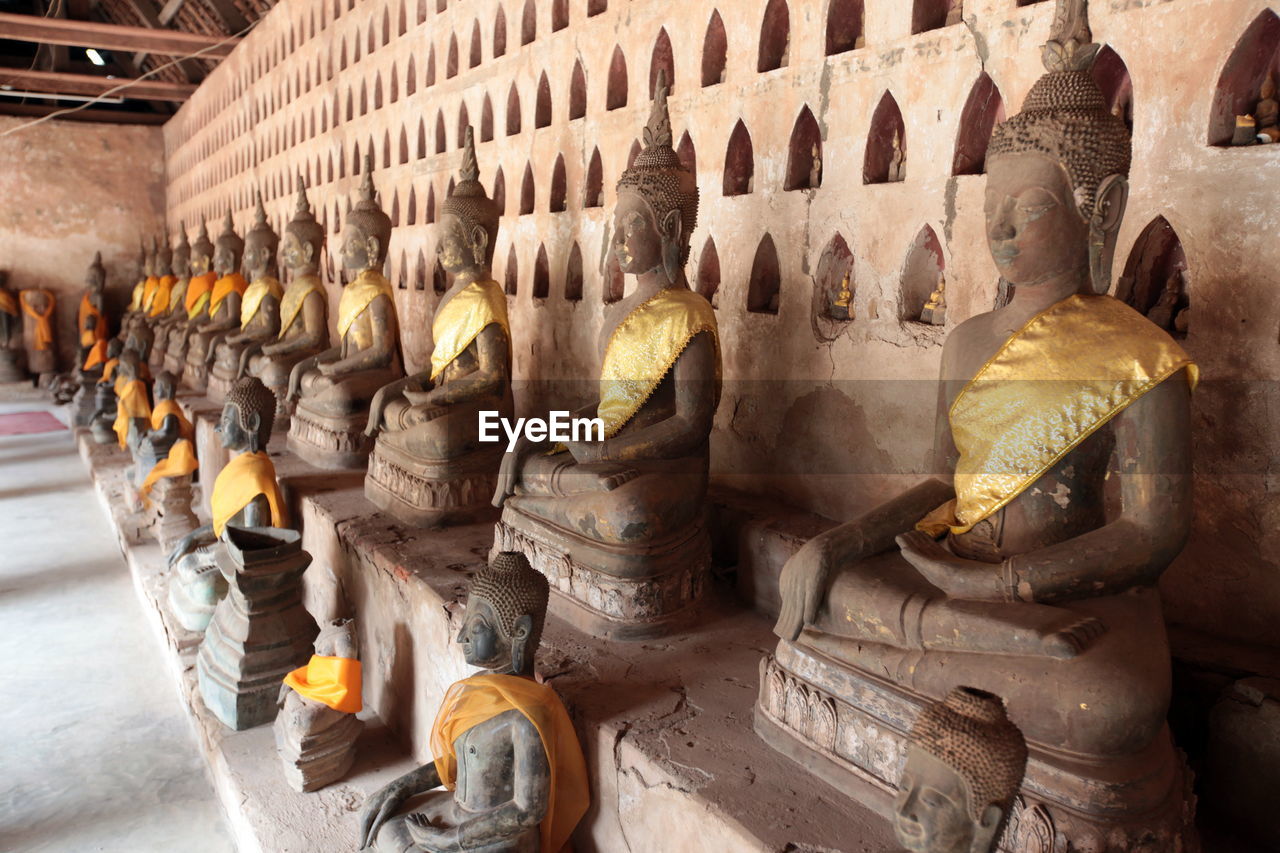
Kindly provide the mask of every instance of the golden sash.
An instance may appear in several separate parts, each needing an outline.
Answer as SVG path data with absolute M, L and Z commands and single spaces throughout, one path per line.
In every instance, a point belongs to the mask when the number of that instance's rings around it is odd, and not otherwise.
M 431 378 L 435 379 L 454 359 L 458 357 L 489 324 L 496 323 L 502 327 L 510 341 L 511 336 L 505 296 L 501 287 L 495 281 L 475 281 L 457 293 L 437 311 L 432 328 L 434 345 L 431 358 L 432 367 Z
M 715 376 L 718 389 L 721 371 L 717 322 L 710 304 L 703 296 L 684 288 L 671 288 L 660 292 L 630 312 L 613 331 L 606 348 L 600 378 L 600 401 L 597 413 L 604 423 L 606 438 L 613 436 L 635 415 L 652 394 L 693 338 L 700 333 L 710 331 L 715 348 Z
M 197 276 L 192 277 L 188 284 L 184 299 L 184 306 L 189 320 L 193 320 L 205 312 L 210 300 L 210 295 L 217 277 L 216 273 L 208 272 Z
M 102 311 L 93 304 L 87 291 L 82 297 L 77 317 L 79 337 L 81 346 L 93 346 L 96 341 L 105 341 L 108 335 L 108 326 L 106 318 Z M 91 330 L 85 330 L 87 320 L 91 317 L 95 318 L 95 327 Z
M 35 321 L 34 339 L 34 346 L 37 351 L 44 351 L 49 350 L 53 342 L 53 329 L 51 318 L 56 306 L 55 298 L 52 293 L 45 292 L 48 302 L 46 308 L 43 312 L 39 312 L 30 304 L 30 298 L 39 291 L 22 291 L 20 298 L 23 311 Z
M 256 316 L 263 301 L 269 295 L 274 296 L 278 302 L 283 294 L 283 288 L 275 277 L 264 276 L 255 280 L 242 294 L 242 299 L 240 321 L 242 328 L 247 327 L 251 320 Z
M 212 291 L 208 311 L 210 318 L 215 317 L 226 297 L 234 291 L 243 296 L 247 288 L 247 284 L 242 276 L 238 273 L 233 273 L 217 280 Z
M 363 709 L 362 698 L 362 670 L 360 661 L 348 658 L 313 655 L 307 665 L 292 671 L 285 676 L 284 683 L 301 695 L 341 712 L 358 713 Z
M 946 532 L 963 533 L 1013 500 L 1076 446 L 1152 388 L 1185 368 L 1192 389 L 1198 381 L 1198 369 L 1184 351 L 1163 331 L 1122 302 L 1106 295 L 1073 295 L 1040 313 L 1013 335 L 964 387 L 948 411 L 952 434 L 959 456 L 954 481 L 957 498 L 943 505 L 917 524 L 917 528 L 936 536 Z
M 455 682 L 446 693 L 431 733 L 430 744 L 441 783 L 448 789 L 454 790 L 457 768 L 455 741 L 468 730 L 510 710 L 517 710 L 537 728 L 550 766 L 547 811 L 540 825 L 541 851 L 558 853 L 564 849 L 572 832 L 589 807 L 590 798 L 585 762 L 575 730 L 561 701 L 552 688 L 528 678 L 511 675 L 486 673 Z
M 297 278 L 285 289 L 281 304 L 281 322 L 279 338 L 283 339 L 295 320 L 300 316 L 306 299 L 311 293 L 320 292 L 323 300 L 322 284 L 319 275 L 309 274 Z
M 185 294 L 190 282 L 189 278 L 179 279 L 171 289 L 169 302 L 166 313 L 171 315 L 175 313 L 179 307 L 185 305 Z
M 159 279 L 151 298 L 148 313 L 148 317 L 159 317 L 169 310 L 173 286 L 177 281 L 176 275 L 165 275 Z
M 135 286 L 132 292 L 129 311 L 134 312 L 141 310 L 145 285 L 145 280 L 140 280 Z
M 127 445 L 127 441 L 130 422 L 134 418 L 150 419 L 151 414 L 146 385 L 142 380 L 134 379 L 119 387 L 117 393 L 117 415 L 113 428 L 118 438 L 119 448 L 124 449 Z
M 195 434 L 194 428 L 176 402 L 171 399 L 165 399 L 157 403 L 151 414 L 151 429 L 156 430 L 162 429 L 165 418 L 172 415 L 179 420 L 179 433 L 182 439 L 194 440 Z
M 176 442 L 171 448 L 166 458 L 158 461 L 151 469 L 140 488 L 139 493 L 144 506 L 149 506 L 149 493 L 158 479 L 185 476 L 195 471 L 199 467 L 192 441 L 184 438 Z
M 0 312 L 6 313 L 15 316 L 19 315 L 20 309 L 13 293 L 7 290 L 0 289 Z
M 160 283 L 160 279 L 155 276 L 148 276 L 144 281 L 141 301 L 139 309 L 145 313 L 149 314 L 153 303 L 156 291 Z
M 212 514 L 212 525 L 215 535 L 221 536 L 228 521 L 259 495 L 265 495 L 271 508 L 272 527 L 282 527 L 286 525 L 285 505 L 276 479 L 274 467 L 265 451 L 259 451 L 254 453 L 243 453 L 231 459 L 218 475 L 215 481 L 210 501 Z
M 355 280 L 344 288 L 339 305 L 338 331 L 340 337 L 345 337 L 347 331 L 357 318 L 362 315 L 373 300 L 379 296 L 386 296 L 391 309 L 394 313 L 394 299 L 391 285 L 382 274 L 374 270 L 363 270 Z

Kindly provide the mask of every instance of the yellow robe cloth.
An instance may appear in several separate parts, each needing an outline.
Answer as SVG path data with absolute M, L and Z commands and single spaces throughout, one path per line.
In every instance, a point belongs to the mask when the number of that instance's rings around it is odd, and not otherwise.
M 93 305 L 88 293 L 84 293 L 78 311 L 77 320 L 80 343 L 81 347 L 92 347 L 97 341 L 105 341 L 108 336 L 108 326 L 106 318 L 102 311 Z M 85 330 L 89 318 L 94 318 L 95 324 L 92 330 Z
M 276 478 L 273 464 L 263 450 L 253 453 L 244 453 L 232 458 L 217 476 L 210 499 L 213 531 L 220 538 L 228 521 L 259 495 L 265 495 L 271 508 L 272 526 L 278 528 L 286 526 L 285 505 Z
M 363 709 L 362 698 L 362 670 L 360 661 L 348 658 L 313 655 L 307 665 L 292 671 L 285 676 L 284 683 L 301 695 L 341 712 L 358 713 Z
M 172 315 L 177 311 L 180 306 L 184 306 L 185 302 L 185 294 L 190 281 L 189 279 L 178 279 L 171 289 L 169 303 L 167 307 L 166 314 Z
M 281 301 L 281 322 L 279 338 L 283 339 L 295 321 L 301 314 L 306 299 L 311 293 L 320 292 L 323 300 L 322 284 L 318 275 L 310 274 L 296 278 L 284 292 Z
M 717 322 L 711 305 L 703 296 L 684 288 L 671 288 L 660 292 L 631 311 L 612 332 L 605 352 L 600 379 L 600 401 L 597 413 L 604 423 L 606 438 L 613 436 L 629 421 L 650 397 L 694 337 L 701 332 L 710 332 L 715 348 L 717 389 L 721 373 L 720 349 Z
M 431 358 L 432 369 L 431 378 L 435 379 L 452 361 L 460 355 L 489 324 L 496 323 L 502 327 L 510 341 L 511 334 L 504 291 L 495 281 L 475 281 L 457 293 L 437 311 L 432 328 L 434 345 Z
M 274 296 L 278 302 L 283 294 L 283 288 L 277 278 L 268 276 L 257 279 L 243 292 L 242 297 L 240 323 L 242 328 L 246 327 L 258 312 L 264 299 L 268 295 Z
M 17 317 L 20 311 L 17 301 L 12 292 L 0 289 L 0 312 L 6 313 Z
M 29 300 L 34 291 L 23 291 L 20 298 L 23 311 L 35 321 L 34 340 L 34 346 L 37 351 L 47 351 L 53 343 L 53 328 L 51 318 L 56 306 L 56 300 L 52 293 L 45 293 L 49 301 L 44 312 L 39 312 L 30 304 Z
M 117 417 L 113 425 L 121 449 L 126 448 L 130 422 L 134 418 L 150 419 L 151 412 L 146 385 L 142 380 L 134 379 L 120 386 L 118 380 Z
M 149 315 L 155 296 L 157 289 L 160 284 L 160 278 L 155 276 L 149 276 L 144 280 L 141 302 L 138 309 Z
M 391 309 L 394 313 L 394 297 L 390 283 L 382 274 L 374 270 L 365 270 L 360 273 L 356 280 L 344 288 L 339 305 L 338 331 L 340 339 L 345 337 L 347 331 L 357 318 L 363 314 L 373 300 L 381 295 L 386 295 Z
M 450 791 L 455 787 L 457 764 L 454 742 L 465 732 L 507 711 L 517 710 L 531 722 L 539 733 L 550 767 L 550 779 L 546 814 L 540 826 L 541 850 L 545 853 L 558 853 L 564 849 L 572 832 L 589 807 L 590 797 L 585 762 L 576 733 L 561 700 L 552 688 L 528 678 L 511 675 L 485 673 L 456 682 L 448 690 L 431 731 L 430 745 L 441 781 Z
M 176 442 L 171 448 L 166 458 L 158 461 L 148 474 L 139 490 L 144 507 L 149 505 L 149 493 L 159 479 L 185 476 L 195 471 L 199 466 L 192 441 L 185 438 Z
M 178 404 L 173 399 L 165 399 L 157 403 L 151 414 L 151 429 L 156 430 L 161 429 L 166 418 L 171 415 L 177 418 L 179 423 L 179 433 L 182 439 L 194 440 L 195 434 L 194 427 L 185 416 Z
M 132 292 L 130 305 L 128 311 L 133 312 L 141 310 L 142 306 L 146 279 L 139 281 L 135 286 Z
M 187 314 L 188 320 L 192 320 L 204 313 L 209 303 L 212 290 L 217 277 L 216 273 L 208 272 L 191 278 L 188 284 L 184 298 L 184 307 Z
M 225 298 L 233 291 L 237 292 L 243 297 L 248 285 L 239 273 L 233 273 L 217 280 L 211 293 L 208 311 L 210 318 L 215 317 Z
M 112 382 L 115 371 L 119 363 L 119 358 L 114 358 L 105 361 L 103 373 L 97 384 L 103 384 Z
M 936 536 L 946 532 L 963 533 L 1013 500 L 1069 452 L 1124 409 L 1166 379 L 1185 369 L 1192 389 L 1198 380 L 1198 367 L 1165 332 L 1119 300 L 1101 295 L 1072 295 L 1040 313 L 1013 335 L 964 387 L 949 409 L 949 421 L 959 457 L 954 480 L 957 498 L 938 508 L 917 524 L 917 528 Z
M 158 317 L 167 312 L 170 306 L 173 286 L 178 282 L 176 276 L 166 275 L 159 279 L 156 288 L 152 295 L 148 312 L 148 317 Z

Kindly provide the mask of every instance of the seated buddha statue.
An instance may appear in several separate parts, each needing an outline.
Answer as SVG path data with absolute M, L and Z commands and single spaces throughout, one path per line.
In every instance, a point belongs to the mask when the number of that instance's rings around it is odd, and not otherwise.
M 1253 115 L 1258 142 L 1268 144 L 1280 141 L 1280 102 L 1276 99 L 1277 89 L 1274 72 L 1267 75 L 1262 85 L 1258 104 Z
M 756 728 L 824 774 L 835 764 L 890 786 L 883 773 L 902 752 L 901 714 L 962 684 L 1002 696 L 1032 750 L 1025 799 L 1080 849 L 1134 849 L 1149 830 L 1170 850 L 1188 829 L 1181 770 L 1165 722 L 1170 695 L 1170 660 L 1156 582 L 1186 542 L 1192 509 L 1190 402 L 1198 370 L 1170 336 L 1108 292 L 1115 241 L 1127 200 L 1131 145 L 1125 122 L 1111 114 L 1089 70 L 1099 46 L 1091 43 L 1084 0 L 1060 0 L 1053 37 L 1044 50 L 1047 73 L 1030 90 L 1020 114 L 995 127 L 987 155 L 986 234 L 995 264 L 1014 289 L 1008 305 L 962 322 L 949 334 L 942 353 L 934 469 L 941 473 L 856 519 L 811 539 L 782 569 L 777 654 L 764 664 Z M 810 697 L 805 708 L 824 709 L 822 726 L 790 703 L 798 696 Z M 793 745 L 821 741 L 823 755 Z M 874 737 L 876 745 L 848 748 L 861 737 Z
M 276 340 L 251 343 L 241 356 L 241 369 L 258 378 L 277 396 L 277 423 L 287 429 L 289 421 L 289 408 L 286 402 L 290 373 L 296 364 L 326 349 L 328 341 L 328 305 L 323 283 L 319 275 L 320 257 L 325 240 L 324 228 L 317 222 L 306 195 L 306 187 L 300 174 L 298 195 L 294 217 L 286 226 L 281 255 L 292 276 L 280 302 L 279 334 Z
M 556 853 L 566 849 L 571 834 L 590 805 L 586 766 L 573 724 L 554 689 L 534 679 L 535 656 L 544 626 L 549 592 L 547 580 L 530 567 L 523 554 L 500 552 L 473 579 L 457 641 L 468 664 L 485 671 L 453 684 L 445 695 L 430 736 L 436 760 L 402 776 L 368 798 L 361 813 L 358 847 L 387 853 L 477 851 L 492 853 Z M 427 796 L 405 812 L 401 807 L 420 794 Z
M 243 295 L 249 287 L 239 272 L 245 243 L 235 232 L 230 208 L 223 222 L 223 232 L 214 240 L 213 268 L 218 277 L 210 293 L 207 311 L 208 318 L 199 323 L 188 342 L 184 380 L 188 387 L 203 393 L 207 389 L 209 368 L 219 343 L 239 326 Z
M 204 632 L 218 603 L 228 586 L 218 569 L 217 558 L 222 545 L 220 538 L 228 523 L 237 527 L 287 527 L 287 510 L 276 478 L 274 466 L 266 452 L 273 424 L 275 399 L 257 378 L 247 377 L 236 382 L 226 397 L 216 430 L 223 447 L 232 453 L 232 458 L 215 478 L 210 498 L 212 521 L 184 536 L 170 553 L 168 560 L 172 573 L 168 597 L 170 609 L 181 625 L 189 631 Z
M 108 441 L 101 440 L 106 434 L 100 429 L 95 429 L 95 436 L 101 444 L 114 441 L 122 451 L 130 446 L 130 437 L 135 431 L 147 429 L 151 414 L 149 390 L 141 374 L 143 363 L 138 353 L 126 346 L 120 356 L 111 387 L 114 391 L 115 401 L 115 412 L 111 422 L 111 429 L 114 434 Z M 102 418 L 104 422 L 110 416 L 104 407 Z
M 167 299 L 162 306 L 158 297 L 153 304 L 151 323 L 156 336 L 149 359 L 152 374 L 156 375 L 164 368 L 170 334 L 174 326 L 186 317 L 182 308 L 190 277 L 190 246 L 185 228 L 180 224 L 178 242 L 173 246 L 171 254 L 171 268 L 174 281 L 169 288 Z
M 27 377 L 21 363 L 21 349 L 19 345 L 19 339 L 22 328 L 22 318 L 21 309 L 17 294 L 8 287 L 8 272 L 0 269 L 0 382 L 16 382 L 25 381 Z
M 574 414 L 603 423 L 603 440 L 568 441 L 563 447 L 521 439 L 503 458 L 493 503 L 503 507 L 495 548 L 523 551 L 538 570 L 548 573 L 556 593 L 554 604 L 583 628 L 599 635 L 636 639 L 665 632 L 689 613 L 701 593 L 711 555 L 703 518 L 709 455 L 708 438 L 720 393 L 720 354 L 716 319 L 708 300 L 690 289 L 684 271 L 699 204 L 695 180 L 672 149 L 665 85 L 659 85 L 641 153 L 619 179 L 612 246 L 622 272 L 637 276 L 637 291 L 622 301 L 619 321 L 604 331 L 599 400 Z
M 101 252 L 95 252 L 94 258 L 86 273 L 85 287 L 77 311 L 77 352 L 74 379 L 76 386 L 72 403 L 72 422 L 75 427 L 87 427 L 95 410 L 94 402 L 96 386 L 108 357 L 109 322 L 105 310 L 105 295 L 106 268 L 102 265 Z
M 107 359 L 101 366 L 101 373 L 90 388 L 86 382 L 77 393 L 77 408 L 76 423 L 90 428 L 93 432 L 94 438 L 100 443 L 110 443 L 114 438 L 111 428 L 114 423 L 116 410 L 116 384 L 118 380 L 116 373 L 124 347 L 124 342 L 116 337 L 107 342 Z M 82 407 L 89 412 L 80 423 L 80 413 Z M 86 396 L 89 401 L 87 407 L 83 401 Z M 92 374 L 84 374 L 91 379 Z
M 130 482 L 137 488 L 147 479 L 156 465 L 169 457 L 171 452 L 180 441 L 188 442 L 187 449 L 194 460 L 194 428 L 174 399 L 177 388 L 175 378 L 165 370 L 156 375 L 152 385 L 153 402 L 146 424 L 128 436 L 128 447 L 134 460 L 134 469 L 127 475 Z
M 366 494 L 373 503 L 406 523 L 424 525 L 472 519 L 493 512 L 491 500 L 502 455 L 502 444 L 479 441 L 479 412 L 487 410 L 512 418 L 510 328 L 503 289 L 492 277 L 491 265 L 500 214 L 480 183 L 471 127 L 467 127 L 460 183 L 443 204 L 438 226 L 437 254 L 452 283 L 438 302 L 432 326 L 433 349 L 430 369 L 385 386 L 374 397 L 366 433 L 378 435 L 365 483 Z
M 242 357 L 250 346 L 276 338 L 279 333 L 281 299 L 284 291 L 279 281 L 276 261 L 279 238 L 267 220 L 265 208 L 259 191 L 254 223 L 245 236 L 243 263 L 253 281 L 241 296 L 239 328 L 227 334 L 215 347 L 213 366 L 209 376 L 207 395 L 213 402 L 220 402 L 232 383 L 242 375 Z
M 185 368 L 189 341 L 200 325 L 209 320 L 208 307 L 213 288 L 218 276 L 211 268 L 214 246 L 208 235 L 206 224 L 202 218 L 196 239 L 191 242 L 189 260 L 190 278 L 184 291 L 181 306 L 175 306 L 167 335 L 164 367 L 178 380 L 182 379 Z
M 149 298 L 144 297 L 144 306 L 146 310 L 145 322 L 154 330 L 162 318 L 168 315 L 172 293 L 179 278 L 173 273 L 173 251 L 166 236 L 162 239 L 157 239 L 154 266 L 156 284 Z
M 398 327 L 391 285 L 382 274 L 392 224 L 375 199 L 370 158 L 366 155 L 364 175 L 357 204 L 348 212 L 341 236 L 341 259 L 345 270 L 359 274 L 342 290 L 337 327 L 340 344 L 297 363 L 290 374 L 289 399 L 298 399 L 288 434 L 290 450 L 318 468 L 364 468 L 373 442 L 364 432 L 371 400 L 379 389 L 402 375 L 398 351 Z

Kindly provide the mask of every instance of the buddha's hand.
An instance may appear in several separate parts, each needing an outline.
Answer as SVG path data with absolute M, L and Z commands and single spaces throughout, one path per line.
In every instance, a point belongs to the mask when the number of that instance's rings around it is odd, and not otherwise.
M 531 449 L 535 446 L 522 433 L 516 442 L 515 446 L 504 454 L 501 463 L 494 495 L 492 505 L 496 507 L 502 507 L 506 499 L 514 493 L 519 480 L 524 461 L 529 456 Z
M 830 550 L 824 537 L 819 536 L 811 539 L 794 555 L 785 564 L 780 577 L 781 610 L 774 629 L 775 634 L 784 640 L 795 640 L 806 625 L 815 620 L 825 592 L 831 564 Z
M 397 780 L 382 788 L 367 799 L 361 811 L 359 837 L 361 850 L 372 847 L 383 824 L 395 814 L 403 803 L 411 796 L 410 789 L 402 781 Z
M 924 578 L 947 594 L 951 598 L 974 600 L 1005 600 L 1000 565 L 957 557 L 941 542 L 919 530 L 914 530 L 895 537 L 902 555 Z
M 413 813 L 406 818 L 406 828 L 410 836 L 419 848 L 430 853 L 455 853 L 462 850 L 456 829 L 438 827 L 432 824 L 427 816 L 419 813 Z
M 196 542 L 195 531 L 183 536 L 168 557 L 168 567 L 173 568 L 182 557 L 191 552 Z

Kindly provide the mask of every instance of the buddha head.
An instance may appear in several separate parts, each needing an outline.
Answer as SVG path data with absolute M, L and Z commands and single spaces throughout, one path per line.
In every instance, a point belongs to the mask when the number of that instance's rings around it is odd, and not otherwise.
M 124 342 L 118 338 L 113 338 L 109 340 L 107 347 L 107 360 L 119 359 L 124 349 Z
M 376 199 L 372 178 L 372 158 L 366 153 L 364 164 L 364 173 L 359 192 L 359 200 L 347 214 L 340 238 L 342 263 L 345 269 L 352 271 L 379 270 L 384 264 L 391 232 L 391 220 L 381 209 Z
M 235 233 L 231 210 L 228 207 L 223 223 L 223 230 L 214 242 L 214 249 L 212 257 L 213 270 L 221 277 L 237 273 L 241 265 L 241 260 L 245 245 L 244 241 Z
M 473 579 L 462 627 L 457 637 L 467 663 L 487 670 L 532 676 L 535 657 L 543 629 L 549 597 L 549 585 L 546 578 L 532 568 L 524 555 L 518 552 L 500 552 Z
M 244 240 L 243 263 L 250 276 L 255 279 L 268 275 L 274 276 L 276 272 L 276 261 L 279 238 L 268 221 L 260 190 L 257 194 L 254 220 Z
M 1007 715 L 1001 698 L 973 688 L 956 687 L 943 700 L 926 705 L 911 730 L 906 761 L 894 805 L 894 825 L 898 842 L 909 850 L 926 853 L 987 853 L 994 848 L 1006 823 L 1025 770 L 1027 750 L 1023 736 Z
M 644 146 L 632 166 L 624 172 L 617 185 L 618 198 L 614 215 L 613 248 L 622 272 L 639 275 L 661 267 L 670 283 L 683 280 L 683 269 L 688 257 L 690 238 L 696 224 L 698 207 L 698 192 L 693 174 L 684 167 L 672 146 L 672 133 L 667 105 L 666 73 L 660 70 L 652 110 L 643 135 Z
M 1023 111 L 996 127 L 989 144 L 987 158 L 986 221 L 989 246 L 1001 276 L 1018 288 L 1032 287 L 1066 275 L 1086 273 L 1095 293 L 1110 289 L 1111 262 L 1128 195 L 1131 139 L 1123 120 L 1112 114 L 1089 70 L 1100 46 L 1091 43 L 1086 0 L 1059 0 L 1053 34 L 1042 53 L 1047 71 L 1027 94 Z
M 315 655 L 359 660 L 359 649 L 355 620 L 351 618 L 338 618 L 327 623 L 321 628 L 314 644 Z
M 174 375 L 170 372 L 166 370 L 162 370 L 155 375 L 152 389 L 155 402 L 158 403 L 163 400 L 170 400 L 174 398 L 177 384 Z
M 184 224 L 180 222 L 178 233 L 178 241 L 172 249 L 172 273 L 180 278 L 190 277 L 191 272 L 190 265 L 191 250 Z
M 214 251 L 214 246 L 208 235 L 206 223 L 202 217 L 197 237 L 191 242 L 190 257 L 190 265 L 191 275 L 203 275 L 211 270 Z
M 119 361 L 114 375 L 118 380 L 131 381 L 139 378 L 141 370 L 141 357 L 139 352 L 131 346 L 125 346 L 120 352 L 118 356 Z
M 499 213 L 496 206 L 488 197 L 479 179 L 479 171 L 474 148 L 473 130 L 469 125 L 466 130 L 463 159 L 459 174 L 460 180 L 452 194 L 443 202 L 439 224 L 440 237 L 437 243 L 437 251 L 442 265 L 447 272 L 454 275 L 467 269 L 478 269 L 487 272 L 491 264 L 498 230 Z
M 143 265 L 143 272 L 144 276 L 149 277 L 155 276 L 156 265 L 157 243 L 156 239 L 153 235 L 149 247 L 145 247 L 143 251 L 144 260 Z
M 104 288 L 106 279 L 106 271 L 101 259 L 101 251 L 96 251 L 93 260 L 86 272 L 85 284 L 91 290 L 99 292 Z
M 246 377 L 237 380 L 226 396 L 219 422 L 215 429 L 224 448 L 234 451 L 253 452 L 265 450 L 269 441 L 273 425 L 276 405 L 275 395 L 256 377 Z
M 284 264 L 297 275 L 314 274 L 318 271 L 321 250 L 325 240 L 325 229 L 317 222 L 306 194 L 306 187 L 303 177 L 298 175 L 298 191 L 294 215 L 291 221 L 286 225 L 282 251 Z
M 161 238 L 157 238 L 155 243 L 156 247 L 155 272 L 153 273 L 158 277 L 162 277 L 171 274 L 173 252 L 168 241 L 168 235 L 166 234 Z

